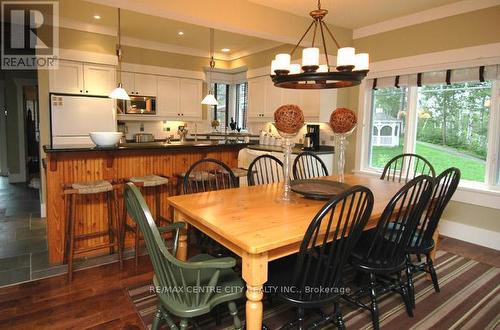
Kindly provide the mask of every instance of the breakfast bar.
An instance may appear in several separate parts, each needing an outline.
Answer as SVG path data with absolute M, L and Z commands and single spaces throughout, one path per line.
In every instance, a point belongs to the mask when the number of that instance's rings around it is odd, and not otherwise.
M 86 145 L 44 146 L 44 150 L 47 154 L 46 165 L 47 188 L 47 234 L 49 257 L 50 264 L 59 264 L 63 262 L 65 241 L 65 210 L 63 190 L 67 186 L 75 182 L 88 182 L 100 180 L 105 180 L 115 183 L 119 186 L 134 176 L 143 176 L 153 174 L 169 178 L 169 184 L 160 188 L 160 199 L 164 200 L 169 196 L 175 193 L 177 184 L 177 175 L 186 171 L 191 164 L 200 159 L 207 158 L 213 158 L 222 161 L 232 168 L 236 168 L 238 164 L 238 153 L 240 149 L 244 148 L 249 144 L 232 142 L 228 143 L 213 141 L 198 141 L 196 142 L 176 142 L 126 143 L 112 148 L 101 148 Z M 76 220 L 75 229 L 77 233 L 82 235 L 86 233 L 105 230 L 107 225 L 105 196 L 86 195 L 76 201 L 76 214 L 80 215 Z M 77 244 L 81 247 L 90 248 L 106 243 L 108 237 L 90 238 Z M 118 210 L 122 211 L 123 203 L 122 189 L 117 189 Z M 165 218 L 169 218 L 167 203 L 161 203 L 160 215 Z M 144 193 L 149 206 L 155 203 L 153 193 Z M 91 255 L 107 253 L 105 249 L 93 251 Z M 125 242 L 126 246 L 130 246 L 134 242 L 128 238 Z

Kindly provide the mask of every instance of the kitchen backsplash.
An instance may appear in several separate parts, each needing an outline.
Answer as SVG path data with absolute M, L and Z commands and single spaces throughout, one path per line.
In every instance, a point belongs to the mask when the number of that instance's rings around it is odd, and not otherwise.
M 164 139 L 169 136 L 173 136 L 174 140 L 179 138 L 177 132 L 178 126 L 187 124 L 187 128 L 190 134 L 195 133 L 195 124 L 197 127 L 197 133 L 203 133 L 210 132 L 211 130 L 209 122 L 196 122 L 168 121 L 165 123 L 162 121 L 147 121 L 143 122 L 129 121 L 124 121 L 127 128 L 127 139 L 133 139 L 135 133 L 141 133 L 141 127 L 143 128 L 143 132 L 155 134 L 154 135 L 156 139 Z M 261 129 L 268 133 L 270 129 L 272 134 L 277 137 L 280 135 L 270 121 L 267 123 L 255 122 L 248 124 L 248 132 L 259 136 Z M 332 132 L 327 123 L 320 123 L 320 145 L 334 145 L 334 141 L 332 139 Z M 304 126 L 295 139 L 295 143 L 302 143 L 304 135 L 306 132 L 306 126 Z M 164 129 L 170 129 L 168 131 Z

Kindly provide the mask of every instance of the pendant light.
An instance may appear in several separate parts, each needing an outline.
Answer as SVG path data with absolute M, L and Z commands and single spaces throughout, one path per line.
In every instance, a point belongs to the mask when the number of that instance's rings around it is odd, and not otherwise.
M 118 8 L 118 47 L 116 51 L 116 52 L 118 59 L 118 80 L 119 82 L 117 86 L 111 93 L 109 96 L 110 98 L 115 99 L 126 100 L 130 100 L 130 98 L 128 94 L 123 87 L 122 83 L 121 82 L 121 61 L 122 57 L 121 40 L 121 15 L 120 8 Z
M 210 30 L 210 66 L 208 74 L 209 76 L 207 83 L 208 85 L 208 93 L 204 98 L 201 103 L 201 104 L 213 106 L 218 105 L 218 103 L 213 93 L 211 86 L 212 71 L 215 66 L 214 55 L 214 30 L 212 27 Z

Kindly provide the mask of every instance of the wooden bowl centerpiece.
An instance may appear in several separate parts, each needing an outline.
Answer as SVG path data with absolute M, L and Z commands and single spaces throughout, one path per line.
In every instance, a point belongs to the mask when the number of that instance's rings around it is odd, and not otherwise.
M 330 126 L 335 134 L 347 134 L 353 131 L 357 124 L 357 118 L 356 114 L 352 110 L 345 108 L 337 108 L 331 113 L 329 122 Z
M 303 112 L 298 105 L 291 104 L 287 104 L 279 107 L 274 113 L 274 117 L 275 125 L 279 132 L 294 135 L 298 133 L 304 124 L 304 117 Z

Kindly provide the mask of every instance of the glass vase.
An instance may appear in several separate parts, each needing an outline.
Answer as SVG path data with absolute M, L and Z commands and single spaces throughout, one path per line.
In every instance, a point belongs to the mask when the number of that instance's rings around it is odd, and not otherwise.
M 291 191 L 291 181 L 290 179 L 292 162 L 291 161 L 292 148 L 294 145 L 294 139 L 299 133 L 287 133 L 283 132 L 276 128 L 279 134 L 282 138 L 282 146 L 284 155 L 283 164 L 283 181 L 284 179 L 283 187 L 283 191 L 279 199 L 281 202 L 289 203 L 293 202 Z
M 345 180 L 344 174 L 345 170 L 345 152 L 347 144 L 348 144 L 347 137 L 350 136 L 356 127 L 355 125 L 350 131 L 343 133 L 334 133 L 335 138 L 337 143 L 338 151 L 337 167 L 338 175 L 338 181 L 343 183 Z

